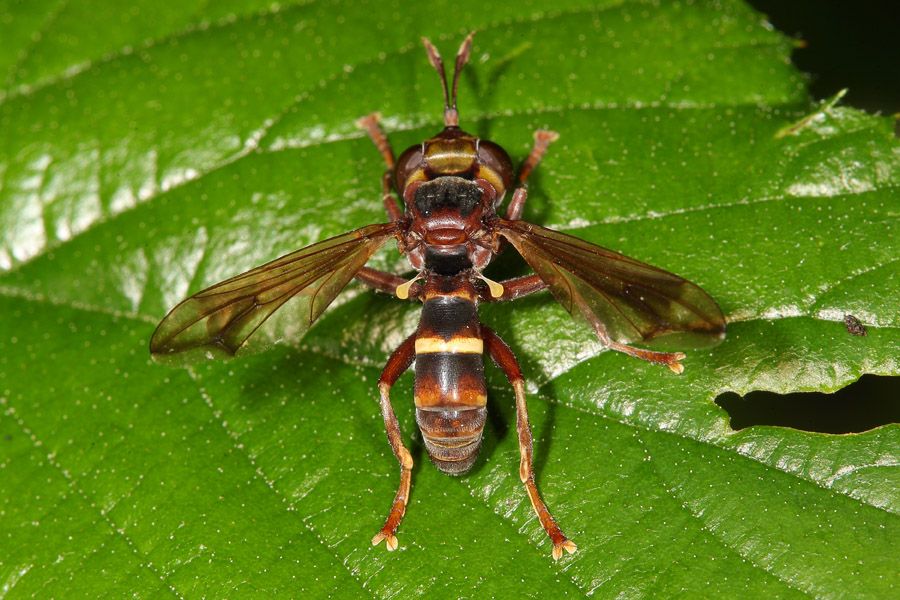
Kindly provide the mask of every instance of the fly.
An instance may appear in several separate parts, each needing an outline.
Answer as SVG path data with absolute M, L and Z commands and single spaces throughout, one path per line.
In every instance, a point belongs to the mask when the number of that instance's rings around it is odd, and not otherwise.
M 423 39 L 430 62 L 441 78 L 445 103 L 443 131 L 395 157 L 376 112 L 357 121 L 376 145 L 388 168 L 382 179 L 383 202 L 390 222 L 367 226 L 312 245 L 196 293 L 173 308 L 157 327 L 149 345 L 152 355 L 161 356 L 196 350 L 234 355 L 276 310 L 291 300 L 301 318 L 292 326 L 304 333 L 353 277 L 378 290 L 423 303 L 419 327 L 390 356 L 379 380 L 380 405 L 390 445 L 401 466 L 400 485 L 385 524 L 371 542 L 376 545 L 385 540 L 388 551 L 398 548 L 396 532 L 408 504 L 413 460 L 403 440 L 388 392 L 400 375 L 415 363 L 415 417 L 431 461 L 444 473 L 461 476 L 471 468 L 479 452 L 487 413 L 483 357 L 486 353 L 506 375 L 515 393 L 520 462 L 519 474 L 535 512 L 553 545 L 552 558 L 576 551 L 576 545 L 564 535 L 541 498 L 534 479 L 532 441 L 521 369 L 511 349 L 493 330 L 478 321 L 477 304 L 512 300 L 547 289 L 573 316 L 588 323 L 605 347 L 682 372 L 683 353 L 648 350 L 629 344 L 663 340 L 692 347 L 713 345 L 725 337 L 725 321 L 719 306 L 697 285 L 670 273 L 577 238 L 520 220 L 527 197 L 527 179 L 558 135 L 550 130 L 537 131 L 532 149 L 516 174 L 508 153 L 496 143 L 469 135 L 459 127 L 456 95 L 459 73 L 470 57 L 472 34 L 463 41 L 456 57 L 452 86 L 448 86 L 442 59 L 430 41 Z M 510 243 L 536 273 L 498 283 L 483 277 L 482 271 Z M 392 238 L 417 274 L 409 280 L 364 266 L 369 258 Z M 512 197 L 502 217 L 496 211 L 509 190 Z

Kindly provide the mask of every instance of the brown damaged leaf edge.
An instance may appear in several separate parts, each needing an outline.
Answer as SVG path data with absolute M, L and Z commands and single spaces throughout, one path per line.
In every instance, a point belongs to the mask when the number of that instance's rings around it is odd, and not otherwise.
M 414 363 L 416 419 L 431 461 L 444 473 L 461 476 L 471 468 L 479 453 L 486 416 L 486 392 L 483 357 L 485 352 L 506 375 L 515 392 L 518 437 L 521 457 L 519 473 L 532 506 L 553 545 L 552 558 L 576 551 L 576 545 L 563 534 L 538 492 L 533 472 L 533 448 L 522 373 L 512 349 L 492 330 L 478 321 L 478 302 L 508 301 L 548 289 L 571 315 L 586 322 L 608 348 L 682 372 L 682 354 L 637 348 L 628 344 L 659 342 L 687 348 L 715 345 L 725 337 L 725 320 L 719 307 L 699 286 L 670 273 L 574 237 L 519 220 L 527 197 L 526 180 L 558 135 L 550 131 L 537 131 L 533 147 L 516 174 L 506 150 L 495 143 L 477 138 L 460 129 L 455 97 L 459 74 L 469 57 L 473 37 L 469 34 L 457 53 L 452 85 L 448 86 L 442 59 L 431 42 L 423 39 L 429 60 L 440 76 L 445 100 L 443 131 L 395 157 L 376 112 L 357 121 L 378 148 L 388 168 L 382 179 L 383 202 L 390 222 L 366 227 L 314 244 L 199 292 L 176 306 L 160 323 L 149 345 L 155 358 L 184 353 L 193 356 L 235 355 L 276 310 L 291 301 L 292 334 L 303 334 L 353 277 L 375 289 L 424 304 L 418 328 L 391 355 L 379 380 L 380 403 L 390 445 L 401 466 L 401 483 L 386 521 L 371 543 L 398 548 L 396 533 L 408 504 L 413 460 L 403 441 L 388 393 L 398 377 Z M 536 273 L 499 283 L 486 279 L 481 272 L 510 243 Z M 363 266 L 389 238 L 394 238 L 417 275 L 409 280 Z M 513 194 L 502 219 L 496 211 L 510 188 Z M 394 196 L 395 190 L 402 202 L 402 211 Z

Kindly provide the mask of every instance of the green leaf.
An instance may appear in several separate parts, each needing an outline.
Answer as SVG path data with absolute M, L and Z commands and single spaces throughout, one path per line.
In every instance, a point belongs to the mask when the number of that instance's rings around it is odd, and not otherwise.
M 900 151 L 890 119 L 862 114 L 834 100 L 814 106 L 788 58 L 792 43 L 740 2 L 605 2 L 490 4 L 464 1 L 417 3 L 254 3 L 203 3 L 0 3 L 0 72 L 0 352 L 0 597 L 122 598 L 414 597 L 674 597 L 895 597 L 900 566 L 900 430 L 896 424 L 853 435 L 825 435 L 769 426 L 733 431 L 714 399 L 723 392 L 836 390 L 866 373 L 899 374 L 900 312 L 897 230 Z M 482 318 L 512 345 L 527 376 L 538 484 L 551 511 L 580 550 L 556 564 L 519 479 L 513 396 L 501 373 L 489 366 L 490 414 L 482 455 L 470 475 L 449 479 L 429 465 L 414 423 L 411 374 L 403 375 L 391 395 L 415 464 L 411 501 L 394 554 L 368 543 L 385 518 L 400 477 L 378 410 L 375 383 L 389 353 L 415 328 L 418 308 L 353 284 L 303 340 L 243 359 L 176 370 L 152 363 L 146 347 L 157 321 L 185 295 L 315 241 L 385 219 L 379 198 L 383 162 L 353 121 L 377 109 L 397 151 L 440 130 L 440 88 L 418 39 L 428 35 L 448 58 L 470 30 L 477 30 L 472 60 L 460 81 L 461 124 L 522 160 L 538 127 L 561 133 L 531 182 L 525 216 L 697 281 L 720 303 L 730 322 L 723 345 L 688 355 L 682 375 L 605 350 L 545 294 L 481 309 Z M 523 272 L 523 263 L 508 252 L 487 274 L 495 280 Z M 385 248 L 371 265 L 399 272 L 407 268 L 393 248 Z M 850 336 L 841 321 L 850 312 L 868 326 L 867 337 Z

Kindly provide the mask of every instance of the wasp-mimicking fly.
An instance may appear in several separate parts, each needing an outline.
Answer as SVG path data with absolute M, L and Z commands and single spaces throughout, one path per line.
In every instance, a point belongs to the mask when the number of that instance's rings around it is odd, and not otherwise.
M 493 330 L 478 321 L 478 303 L 511 301 L 547 288 L 572 316 L 585 320 L 606 347 L 681 371 L 684 354 L 655 351 L 629 345 L 661 340 L 698 347 L 712 345 L 724 337 L 725 321 L 719 306 L 700 287 L 680 277 L 580 239 L 520 220 L 527 195 L 526 181 L 558 134 L 537 130 L 533 147 L 516 174 L 508 153 L 496 143 L 470 135 L 460 128 L 456 99 L 458 75 L 470 56 L 472 35 L 467 37 L 458 51 L 452 83 L 449 87 L 441 57 L 429 40 L 424 40 L 429 60 L 441 78 L 445 103 L 443 131 L 395 157 L 375 113 L 357 122 L 373 140 L 388 168 L 382 179 L 383 202 L 390 222 L 367 226 L 312 245 L 203 290 L 181 302 L 161 321 L 150 342 L 151 353 L 158 356 L 197 350 L 218 350 L 233 356 L 277 309 L 291 301 L 292 326 L 304 333 L 353 277 L 378 290 L 423 303 L 419 327 L 390 356 L 377 385 L 389 443 L 401 466 L 400 485 L 388 517 L 372 544 L 385 541 L 389 551 L 398 548 L 396 531 L 405 512 L 410 490 L 412 458 L 403 440 L 388 392 L 399 376 L 415 362 L 415 416 L 431 461 L 445 474 L 460 475 L 469 471 L 479 453 L 486 416 L 486 388 L 482 355 L 487 354 L 506 375 L 515 392 L 521 478 L 535 512 L 553 544 L 552 558 L 577 550 L 552 517 L 536 487 L 532 463 L 533 448 L 522 373 L 513 351 Z M 536 273 L 498 283 L 485 278 L 481 272 L 510 243 Z M 365 267 L 365 263 L 389 240 L 394 239 L 416 273 L 410 280 Z M 512 197 L 501 218 L 496 211 L 509 190 Z M 393 195 L 394 189 L 402 201 L 402 211 Z

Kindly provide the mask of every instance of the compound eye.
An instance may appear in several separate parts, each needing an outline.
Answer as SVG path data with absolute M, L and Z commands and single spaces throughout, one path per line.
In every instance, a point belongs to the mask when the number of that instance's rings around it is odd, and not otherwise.
M 396 164 L 394 171 L 394 176 L 396 189 L 402 193 L 405 188 L 407 180 L 412 172 L 423 166 L 423 148 L 421 144 L 408 147 L 400 156 Z
M 490 141 L 484 140 L 479 140 L 478 151 L 478 158 L 480 165 L 490 171 L 500 180 L 495 183 L 500 183 L 503 189 L 497 189 L 498 195 L 502 197 L 506 190 L 510 189 L 513 184 L 514 178 L 514 169 L 510 158 L 506 151 L 499 145 Z

